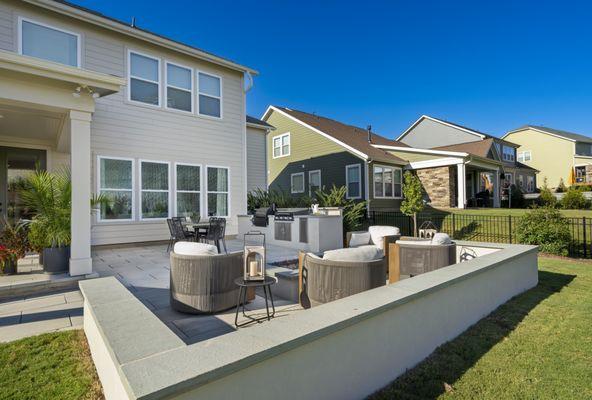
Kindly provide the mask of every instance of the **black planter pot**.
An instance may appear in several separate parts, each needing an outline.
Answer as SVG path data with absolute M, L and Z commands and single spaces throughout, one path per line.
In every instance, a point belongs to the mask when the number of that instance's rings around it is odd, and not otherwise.
M 43 251 L 43 269 L 46 274 L 56 274 L 68 272 L 69 266 L 70 250 L 70 246 L 65 246 L 63 247 L 59 247 L 45 248 Z
M 13 275 L 17 274 L 17 260 L 13 260 L 15 261 L 7 261 L 4 266 L 3 273 L 1 274 L 6 275 Z

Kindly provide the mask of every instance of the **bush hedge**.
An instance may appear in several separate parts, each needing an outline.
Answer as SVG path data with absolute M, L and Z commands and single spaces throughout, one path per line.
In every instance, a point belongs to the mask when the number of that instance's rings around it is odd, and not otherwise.
M 571 240 L 571 236 L 567 219 L 561 215 L 560 211 L 551 207 L 540 207 L 532 210 L 519 219 L 516 229 L 518 242 L 524 244 L 538 245 L 542 252 L 565 256 L 567 256 L 569 247 Z

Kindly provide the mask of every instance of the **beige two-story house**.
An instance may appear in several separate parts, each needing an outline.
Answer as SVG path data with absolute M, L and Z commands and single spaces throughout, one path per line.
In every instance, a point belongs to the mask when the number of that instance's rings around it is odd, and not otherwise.
M 246 98 L 255 70 L 193 47 L 69 3 L 47 0 L 1 0 L 0 5 L 0 160 L 0 200 L 3 214 L 17 218 L 21 212 L 10 181 L 39 166 L 51 170 L 68 165 L 72 176 L 72 237 L 70 271 L 73 275 L 89 273 L 91 269 L 91 245 L 152 241 L 169 238 L 166 218 L 194 213 L 203 216 L 219 216 L 228 218 L 227 234 L 237 233 L 236 215 L 246 212 L 246 192 L 248 187 Z M 255 145 L 263 142 L 269 126 L 262 121 L 251 120 L 249 126 Z M 92 216 L 89 202 L 92 193 L 107 195 L 111 203 Z M 265 171 L 264 150 L 259 162 L 253 154 L 250 167 Z M 252 183 L 253 187 L 267 186 L 264 178 Z

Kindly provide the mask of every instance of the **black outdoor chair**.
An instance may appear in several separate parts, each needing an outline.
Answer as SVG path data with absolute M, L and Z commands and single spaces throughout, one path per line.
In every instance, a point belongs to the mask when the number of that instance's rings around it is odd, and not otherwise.
M 182 224 L 183 218 L 179 217 L 175 217 L 166 220 L 169 228 L 170 233 L 170 237 L 167 249 L 167 252 L 170 251 L 176 242 L 189 240 L 190 241 L 195 241 L 196 237 L 195 233 L 185 229 Z
M 219 252 L 220 252 L 220 241 L 222 241 L 225 253 L 227 253 L 227 249 L 225 241 L 225 237 L 226 219 L 217 217 L 209 217 L 209 226 L 206 232 L 198 232 L 198 239 L 202 241 L 209 242 L 214 242 Z

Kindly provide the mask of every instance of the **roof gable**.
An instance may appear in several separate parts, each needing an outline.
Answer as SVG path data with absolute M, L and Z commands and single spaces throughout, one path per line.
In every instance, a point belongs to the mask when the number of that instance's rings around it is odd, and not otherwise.
M 523 126 L 508 132 L 502 137 L 504 138 L 510 134 L 529 129 L 532 130 L 571 141 L 576 141 L 588 143 L 592 143 L 592 137 L 590 137 L 583 135 L 567 131 L 540 126 L 534 125 L 525 125 Z
M 403 138 L 409 133 L 419 124 L 424 120 L 428 120 L 448 126 L 476 136 L 482 139 L 487 138 L 492 136 L 461 125 L 426 115 L 423 115 L 419 118 L 400 135 L 396 140 L 399 141 Z

